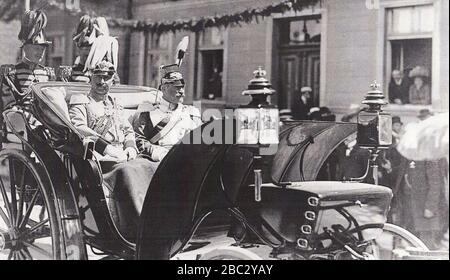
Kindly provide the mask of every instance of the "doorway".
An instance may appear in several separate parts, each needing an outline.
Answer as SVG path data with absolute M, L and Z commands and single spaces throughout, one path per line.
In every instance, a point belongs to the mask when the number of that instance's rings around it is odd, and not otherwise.
M 296 103 L 296 99 L 300 97 L 300 91 L 302 87 L 310 87 L 312 91 L 311 95 L 310 106 L 315 107 L 320 105 L 320 30 L 320 15 L 297 18 L 279 20 L 275 27 L 278 28 L 278 45 L 279 73 L 278 79 L 279 91 L 278 104 L 281 109 L 291 109 Z

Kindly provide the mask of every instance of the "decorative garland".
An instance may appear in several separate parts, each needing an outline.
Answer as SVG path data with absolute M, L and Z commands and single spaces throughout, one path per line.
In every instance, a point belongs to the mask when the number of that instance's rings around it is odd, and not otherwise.
M 290 11 L 300 11 L 308 7 L 312 7 L 321 0 L 284 0 L 279 3 L 270 5 L 262 8 L 253 8 L 240 12 L 229 15 L 219 15 L 197 18 L 181 20 L 157 22 L 153 22 L 144 20 L 128 20 L 124 19 L 106 18 L 111 27 L 129 28 L 131 30 L 146 31 L 159 34 L 169 32 L 183 31 L 201 32 L 207 28 L 216 27 L 241 26 L 241 22 L 248 24 L 254 22 L 258 23 L 260 18 L 265 18 L 277 13 L 284 13 Z
M 308 7 L 312 7 L 322 0 L 284 0 L 262 8 L 250 8 L 240 12 L 228 15 L 219 15 L 188 19 L 183 19 L 171 21 L 154 22 L 146 20 L 140 20 L 126 19 L 106 17 L 110 27 L 123 28 L 138 31 L 145 31 L 158 34 L 181 31 L 201 32 L 207 28 L 218 27 L 241 26 L 242 23 L 248 24 L 254 22 L 259 22 L 259 19 L 263 19 L 277 13 L 284 13 L 290 11 L 300 11 Z M 42 8 L 54 8 L 67 11 L 74 15 L 91 14 L 94 12 L 77 9 L 67 9 L 65 3 L 55 0 L 47 0 Z M 8 5 L 18 5 L 16 3 L 21 1 L 9 1 Z

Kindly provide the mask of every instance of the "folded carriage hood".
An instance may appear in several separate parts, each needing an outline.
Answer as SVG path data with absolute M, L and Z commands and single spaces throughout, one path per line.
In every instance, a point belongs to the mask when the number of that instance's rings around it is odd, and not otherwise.
M 238 206 L 242 202 L 239 198 L 239 191 L 241 187 L 247 185 L 252 179 L 252 156 L 249 151 L 233 144 L 220 145 L 216 144 L 179 144 L 174 146 L 166 157 L 161 163 L 153 178 L 146 196 L 141 215 L 139 234 L 137 241 L 137 259 L 168 259 L 180 250 L 185 244 L 194 225 L 205 213 L 212 210 Z M 277 154 L 268 158 L 267 164 L 264 168 L 265 182 L 280 182 L 314 180 L 321 166 L 332 151 L 350 135 L 356 131 L 356 124 L 342 124 L 323 122 L 291 122 L 284 125 L 280 131 L 280 144 Z M 203 130 L 208 125 L 204 125 L 185 137 L 190 137 Z M 215 121 L 214 123 L 222 122 L 223 128 L 228 127 L 223 121 Z
M 323 164 L 336 147 L 352 134 L 356 132 L 357 125 L 353 123 L 315 122 L 304 121 L 302 122 L 290 122 L 285 124 L 280 131 L 280 142 L 278 150 L 271 163 L 271 180 L 276 183 L 298 181 L 311 181 L 315 180 L 318 173 Z

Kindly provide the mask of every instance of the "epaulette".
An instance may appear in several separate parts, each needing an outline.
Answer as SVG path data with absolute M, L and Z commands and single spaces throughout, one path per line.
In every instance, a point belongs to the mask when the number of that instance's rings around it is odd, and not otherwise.
M 86 104 L 90 103 L 90 101 L 87 95 L 79 93 L 77 94 L 73 94 L 70 99 L 69 104 L 71 105 L 75 105 Z

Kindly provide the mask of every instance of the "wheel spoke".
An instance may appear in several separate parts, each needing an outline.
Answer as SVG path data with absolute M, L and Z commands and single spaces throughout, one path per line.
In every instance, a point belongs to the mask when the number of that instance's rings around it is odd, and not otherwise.
M 46 219 L 36 224 L 32 227 L 21 234 L 18 235 L 21 237 L 26 236 L 32 233 L 38 229 L 43 226 L 48 222 L 49 222 L 49 219 Z
M 8 217 L 4 211 L 3 208 L 0 207 L 0 215 L 8 227 L 12 226 L 11 225 L 10 221 L 9 221 Z
M 16 191 L 15 172 L 14 161 L 11 157 L 9 160 L 9 167 L 10 183 L 11 203 L 11 211 L 12 209 L 11 216 L 10 215 L 12 225 L 17 226 L 17 222 L 15 218 L 17 214 L 17 204 Z
M 27 210 L 25 214 L 18 227 L 20 229 L 24 227 L 26 225 L 29 218 L 31 214 L 32 210 L 35 205 L 39 194 L 39 190 L 36 190 L 36 191 L 33 196 L 27 208 Z
M 6 259 L 11 260 L 14 254 L 14 252 L 11 248 L 9 255 L 8 253 L 8 258 Z
M 11 210 L 8 197 L 7 196 L 6 189 L 3 183 L 3 181 L 0 177 L 0 191 L 3 197 L 4 202 L 5 206 L 6 209 L 9 216 L 10 218 L 11 216 Z
M 51 259 L 53 256 L 52 254 L 46 251 L 42 248 L 34 244 L 33 244 L 23 241 L 22 243 L 27 246 L 27 247 L 36 251 L 43 255 L 44 255 Z
M 22 166 L 22 170 L 21 174 L 19 188 L 20 186 L 20 191 L 18 210 L 16 220 L 16 224 L 20 224 L 23 214 L 24 198 L 25 188 L 24 184 L 27 168 L 24 166 Z
M 24 247 L 23 250 L 26 256 L 26 258 L 27 256 L 29 260 L 32 260 L 33 258 L 27 247 Z

